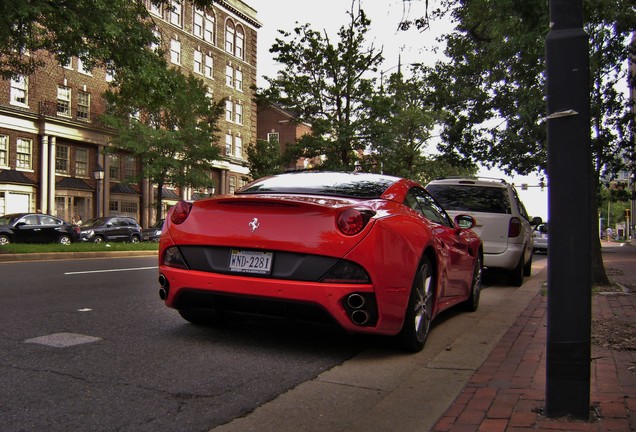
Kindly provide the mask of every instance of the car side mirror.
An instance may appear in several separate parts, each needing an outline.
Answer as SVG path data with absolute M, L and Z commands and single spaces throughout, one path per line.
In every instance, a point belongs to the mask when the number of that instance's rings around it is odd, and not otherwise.
M 26 222 L 22 221 L 21 221 L 17 223 L 16 222 L 15 227 L 19 227 L 27 225 Z
M 472 216 L 464 214 L 460 214 L 455 217 L 454 220 L 456 226 L 462 229 L 468 229 L 472 228 L 476 225 L 476 221 Z
M 533 217 L 531 221 L 531 225 L 536 227 L 537 226 L 543 223 L 542 218 L 540 217 Z
M 112 222 L 108 222 L 107 224 L 106 222 L 106 227 L 112 227 L 113 226 Z

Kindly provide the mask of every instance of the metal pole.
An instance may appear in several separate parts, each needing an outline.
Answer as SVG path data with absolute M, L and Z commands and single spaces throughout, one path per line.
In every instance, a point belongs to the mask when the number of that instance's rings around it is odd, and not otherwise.
M 591 320 L 591 237 L 592 222 L 591 197 L 592 160 L 591 153 L 589 58 L 588 36 L 583 29 L 583 13 L 582 0 L 550 0 L 550 31 L 546 39 L 548 160 L 550 231 L 548 261 L 546 399 L 546 416 L 551 417 L 570 415 L 585 420 L 589 419 L 590 401 Z

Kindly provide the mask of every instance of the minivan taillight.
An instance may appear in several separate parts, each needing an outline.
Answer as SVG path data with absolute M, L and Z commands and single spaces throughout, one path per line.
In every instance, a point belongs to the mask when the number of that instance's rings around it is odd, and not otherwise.
M 509 227 L 508 236 L 509 238 L 518 237 L 521 233 L 521 222 L 518 218 L 514 217 L 512 217 L 509 222 Z

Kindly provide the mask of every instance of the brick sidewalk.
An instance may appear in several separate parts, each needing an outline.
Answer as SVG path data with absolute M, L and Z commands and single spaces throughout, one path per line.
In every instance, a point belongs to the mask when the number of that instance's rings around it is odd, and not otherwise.
M 487 432 L 508 431 L 636 431 L 636 350 L 618 351 L 592 345 L 591 389 L 591 410 L 590 421 L 583 421 L 569 418 L 549 419 L 542 415 L 545 397 L 545 379 L 546 361 L 545 355 L 546 333 L 547 299 L 539 293 L 504 336 L 455 401 L 434 427 L 435 432 L 452 432 L 475 431 Z M 592 319 L 603 319 L 636 325 L 636 295 L 624 293 L 595 294 L 592 299 Z M 625 249 L 604 248 L 604 262 L 610 279 L 636 291 L 636 246 Z

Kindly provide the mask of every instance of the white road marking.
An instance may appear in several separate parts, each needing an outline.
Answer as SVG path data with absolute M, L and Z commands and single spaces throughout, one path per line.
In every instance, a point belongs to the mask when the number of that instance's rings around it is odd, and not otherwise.
M 153 266 L 149 267 L 128 268 L 118 269 L 113 269 L 99 270 L 85 271 L 69 272 L 65 272 L 64 275 L 74 275 L 83 274 L 100 273 L 115 272 L 134 271 L 143 270 L 156 269 L 159 267 L 157 266 Z

